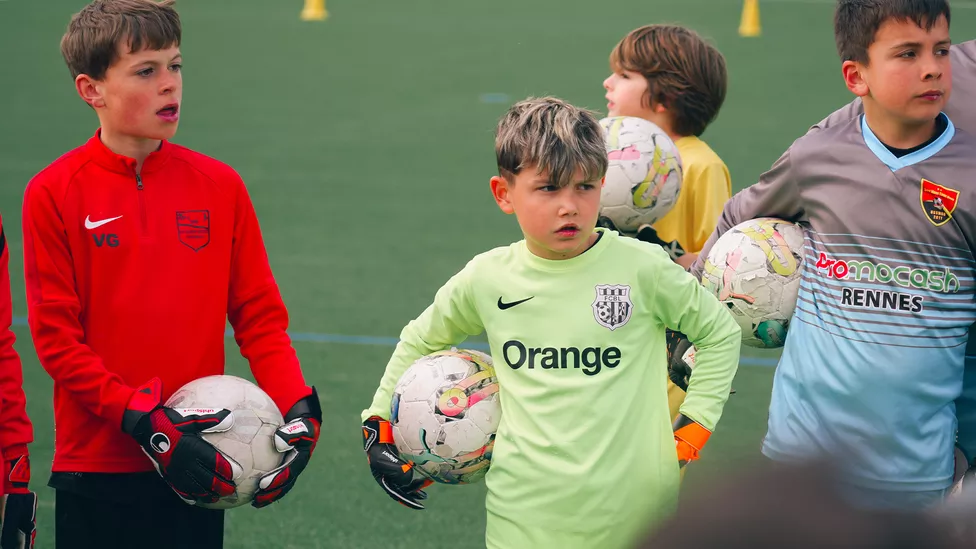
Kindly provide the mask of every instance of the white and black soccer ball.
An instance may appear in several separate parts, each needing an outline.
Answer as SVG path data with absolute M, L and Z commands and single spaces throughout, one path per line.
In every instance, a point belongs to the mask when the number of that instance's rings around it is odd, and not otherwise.
M 682 182 L 682 164 L 676 145 L 666 133 L 656 125 L 644 119 L 635 117 L 609 117 L 599 121 L 605 132 L 606 147 L 609 162 L 601 192 L 600 216 L 608 218 L 621 233 L 634 235 L 642 225 L 655 223 L 671 210 L 677 201 Z
M 285 422 L 274 401 L 261 389 L 249 381 L 239 377 L 227 375 L 214 375 L 191 381 L 175 392 L 164 405 L 174 408 L 223 408 L 232 411 L 234 418 L 233 428 L 223 432 L 205 433 L 200 435 L 231 461 L 241 468 L 242 472 L 237 478 L 232 479 L 236 485 L 235 493 L 211 504 L 199 503 L 201 507 L 216 509 L 227 509 L 250 503 L 259 488 L 258 483 L 263 476 L 281 466 L 286 455 L 277 451 L 274 444 L 274 433 Z
M 391 422 L 395 444 L 402 459 L 415 463 L 415 471 L 434 481 L 447 484 L 467 484 L 481 481 L 489 469 L 494 440 L 501 416 L 497 381 L 491 357 L 478 351 L 451 349 L 420 358 L 409 367 L 395 386 L 391 406 Z
M 702 273 L 701 284 L 727 306 L 741 329 L 743 344 L 759 348 L 778 348 L 784 345 L 789 324 L 795 311 L 803 267 L 804 239 L 802 230 L 797 224 L 774 218 L 759 218 L 740 223 L 721 236 L 709 251 Z

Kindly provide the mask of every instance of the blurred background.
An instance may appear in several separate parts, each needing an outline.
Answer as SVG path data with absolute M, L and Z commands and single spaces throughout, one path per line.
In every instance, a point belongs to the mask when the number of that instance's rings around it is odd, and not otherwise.
M 494 0 L 490 2 L 419 0 L 328 0 L 326 21 L 302 21 L 303 0 L 181 0 L 176 3 L 184 23 L 184 96 L 177 142 L 229 163 L 241 173 L 254 200 L 275 274 L 291 314 L 291 331 L 308 380 L 319 388 L 325 415 L 322 436 L 309 469 L 287 498 L 265 510 L 238 508 L 227 513 L 226 548 L 483 548 L 484 486 L 434 486 L 425 512 L 414 512 L 393 504 L 371 479 L 362 450 L 358 414 L 368 404 L 401 328 L 428 305 L 436 289 L 477 253 L 521 238 L 516 222 L 499 211 L 489 196 L 488 179 L 495 173 L 492 130 L 510 103 L 529 96 L 553 94 L 606 115 L 603 85 L 611 49 L 630 29 L 649 23 L 681 23 L 703 34 L 726 55 L 730 79 L 727 102 L 703 137 L 730 167 L 735 191 L 749 185 L 807 128 L 852 98 L 843 84 L 832 38 L 832 0 L 761 0 L 761 35 L 739 36 L 742 0 Z M 20 219 L 24 187 L 35 173 L 94 134 L 98 120 L 76 95 L 58 46 L 69 18 L 86 0 L 0 0 L 0 51 L 5 55 L 0 90 L 0 206 L 10 247 L 17 348 L 23 358 L 28 410 L 35 425 L 33 488 L 40 494 L 38 548 L 53 547 L 53 492 L 46 487 L 53 448 L 51 380 L 38 363 L 26 328 Z M 743 347 L 743 359 L 726 412 L 702 459 L 689 469 L 684 489 L 697 492 L 758 456 L 777 353 Z M 952 37 L 956 42 L 976 38 L 976 2 L 953 1 Z M 228 338 L 228 372 L 252 378 L 232 339 Z

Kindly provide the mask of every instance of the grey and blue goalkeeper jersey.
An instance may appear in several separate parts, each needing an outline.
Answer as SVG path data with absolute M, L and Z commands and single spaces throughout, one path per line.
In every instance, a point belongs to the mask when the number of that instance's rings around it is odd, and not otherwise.
M 953 89 L 946 107 L 946 113 L 960 130 L 976 135 L 976 39 L 952 45 L 949 54 L 953 69 Z M 966 354 L 966 369 L 963 394 L 956 400 L 956 414 L 958 422 L 957 443 L 964 451 L 972 462 L 976 455 L 976 337 L 969 344 Z M 863 114 L 862 102 L 858 98 L 828 116 L 809 130 L 813 132 L 846 122 Z
M 808 457 L 820 452 L 847 451 L 854 482 L 872 488 L 901 491 L 939 490 L 949 486 L 953 470 L 952 451 L 956 430 L 955 400 L 962 392 L 965 353 L 970 327 L 976 320 L 974 289 L 976 226 L 976 139 L 949 124 L 941 136 L 924 148 L 898 159 L 878 140 L 861 116 L 811 133 L 797 140 L 757 183 L 735 195 L 727 204 L 718 225 L 693 269 L 698 275 L 704 258 L 718 236 L 741 221 L 768 215 L 800 222 L 805 234 L 804 269 L 796 310 L 776 373 L 763 452 L 769 457 L 784 460 Z

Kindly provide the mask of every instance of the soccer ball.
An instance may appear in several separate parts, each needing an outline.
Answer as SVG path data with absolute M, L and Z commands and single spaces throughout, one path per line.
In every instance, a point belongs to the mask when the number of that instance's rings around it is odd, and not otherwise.
M 802 272 L 804 239 L 801 228 L 796 224 L 773 218 L 759 218 L 740 223 L 721 236 L 711 249 L 705 262 L 701 283 L 729 308 L 742 331 L 742 342 L 749 346 L 761 348 L 777 348 L 783 346 L 789 325 L 795 310 Z
M 655 223 L 672 209 L 677 200 L 682 180 L 682 168 L 679 154 L 674 143 L 663 130 L 651 122 L 635 117 L 610 117 L 599 121 L 605 132 L 609 162 L 601 193 L 601 204 L 600 215 L 609 219 L 620 232 L 634 234 L 642 225 Z
M 489 469 L 495 434 L 501 415 L 497 381 L 490 356 L 476 351 L 451 349 L 422 357 L 408 368 L 395 387 L 391 407 L 391 424 L 395 443 L 402 459 L 413 462 L 416 470 L 429 479 L 446 484 L 467 484 L 481 481 Z
M 273 401 L 263 390 L 245 379 L 228 375 L 214 375 L 191 381 L 174 393 L 165 405 L 172 408 L 223 408 L 233 411 L 234 423 L 230 430 L 217 433 L 205 433 L 200 436 L 215 447 L 228 459 L 240 466 L 244 473 L 233 480 L 236 485 L 236 492 L 211 504 L 199 503 L 201 507 L 216 509 L 227 509 L 250 503 L 253 499 L 261 477 L 281 466 L 286 454 L 277 452 L 274 445 L 274 432 L 284 423 L 282 415 Z

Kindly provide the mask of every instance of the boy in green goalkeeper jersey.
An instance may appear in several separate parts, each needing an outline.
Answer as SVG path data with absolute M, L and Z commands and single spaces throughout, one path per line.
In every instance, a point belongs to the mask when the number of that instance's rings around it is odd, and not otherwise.
M 503 212 L 516 215 L 525 239 L 478 255 L 437 292 L 433 304 L 404 328 L 369 408 L 362 412 L 364 444 L 374 478 L 393 499 L 413 509 L 423 509 L 423 485 L 397 454 L 388 422 L 393 388 L 404 371 L 419 357 L 459 344 L 469 336 L 487 332 L 500 388 L 501 418 L 487 475 L 487 548 L 623 548 L 676 508 L 680 467 L 697 457 L 722 413 L 739 360 L 740 331 L 727 310 L 659 247 L 597 227 L 601 181 L 608 164 L 602 130 L 593 115 L 556 98 L 526 99 L 512 107 L 498 123 L 495 145 L 499 174 L 489 181 L 493 196 Z M 696 367 L 676 423 L 670 421 L 666 388 L 665 325 L 682 331 L 697 346 Z

